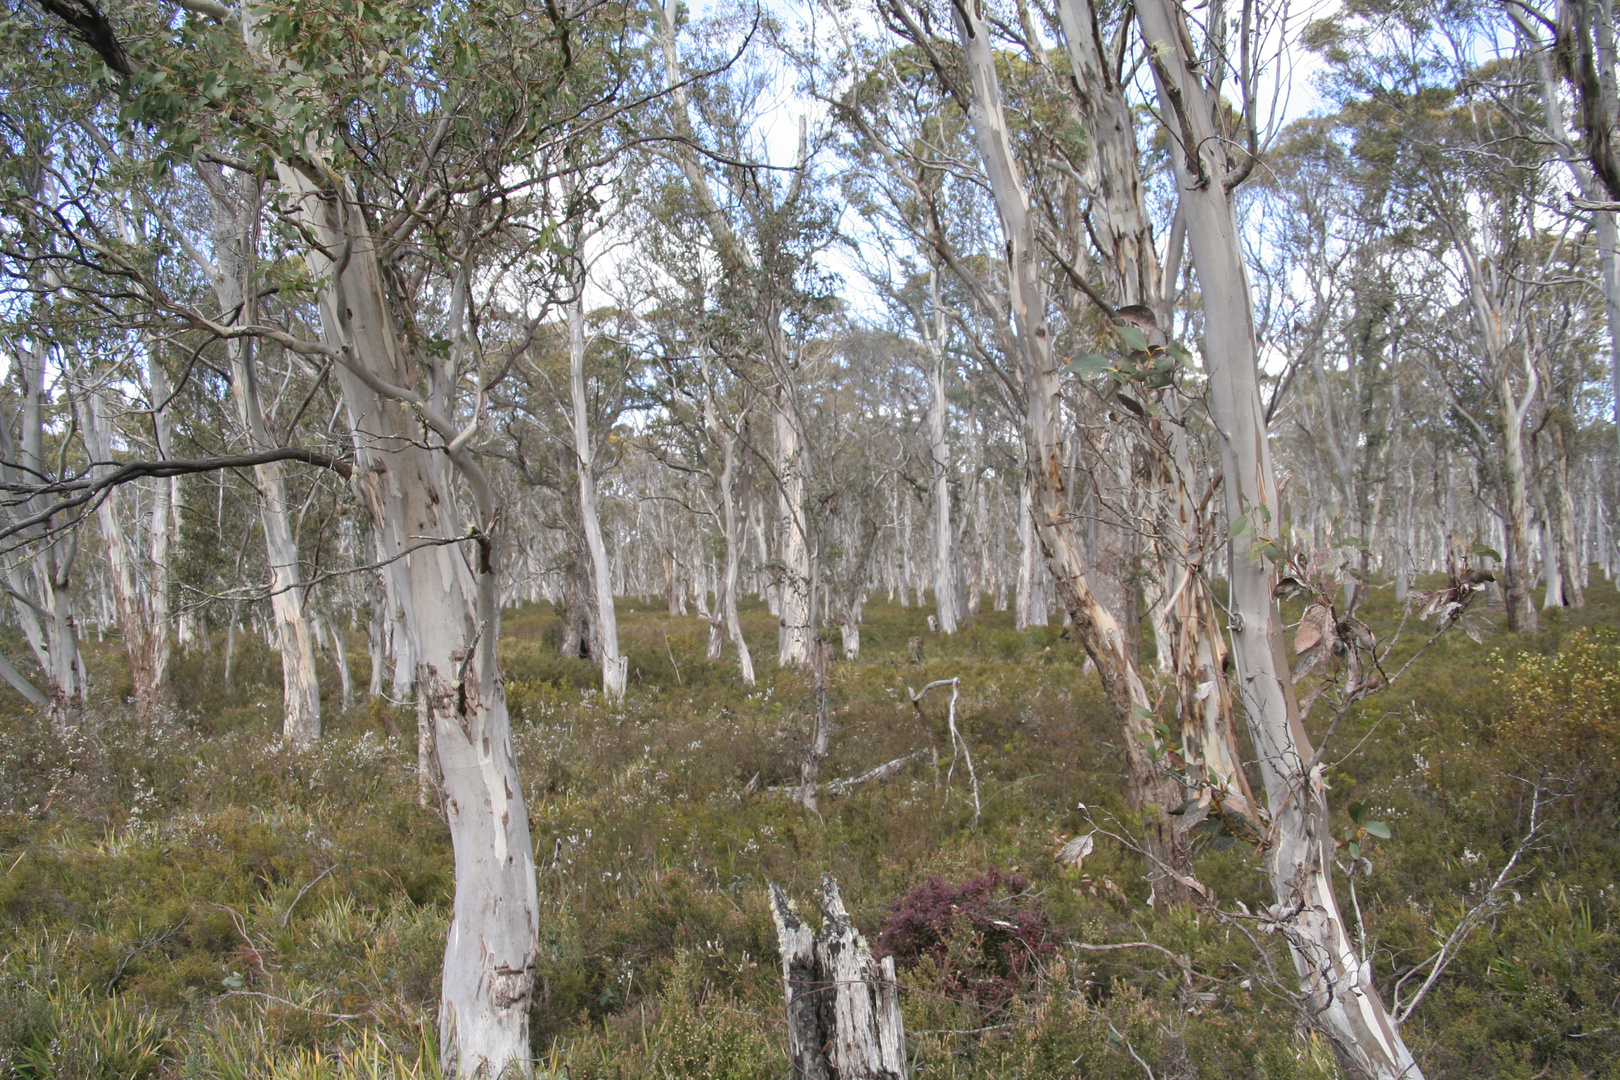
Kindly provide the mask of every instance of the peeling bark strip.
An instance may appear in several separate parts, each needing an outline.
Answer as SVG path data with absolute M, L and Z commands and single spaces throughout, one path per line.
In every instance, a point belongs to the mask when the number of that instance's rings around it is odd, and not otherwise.
M 1272 927 L 1287 940 L 1314 1025 L 1328 1036 L 1346 1072 L 1364 1080 L 1422 1080 L 1423 1075 L 1379 995 L 1369 965 L 1362 965 L 1338 905 L 1331 877 L 1334 851 L 1325 785 L 1298 708 L 1284 646 L 1282 618 L 1274 590 L 1277 574 L 1269 560 L 1252 558 L 1253 535 L 1237 531 L 1230 539 L 1229 607 L 1236 686 L 1259 761 L 1271 823 L 1266 864 L 1276 902 L 1271 909 Z M 1205 330 L 1202 351 L 1208 377 L 1210 416 L 1221 435 L 1221 463 L 1228 520 L 1236 522 L 1276 513 L 1279 502 L 1260 393 L 1253 313 L 1244 252 L 1229 187 L 1235 176 L 1225 159 L 1227 140 L 1216 126 L 1220 100 L 1190 43 L 1185 13 L 1178 0 L 1137 0 L 1135 17 L 1151 63 L 1166 124 L 1182 132 L 1182 153 L 1174 156 L 1182 215 L 1200 287 Z
M 794 904 L 778 885 L 770 885 L 771 904 L 782 956 L 788 1026 L 789 1051 L 795 1080 L 906 1080 L 907 1070 L 904 1029 L 893 958 L 874 959 L 864 938 L 850 920 L 833 877 L 828 874 L 823 883 L 823 927 L 816 934 L 802 921 Z

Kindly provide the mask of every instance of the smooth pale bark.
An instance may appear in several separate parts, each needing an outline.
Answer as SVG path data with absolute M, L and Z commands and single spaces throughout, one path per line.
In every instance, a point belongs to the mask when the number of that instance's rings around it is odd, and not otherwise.
M 82 717 L 86 681 L 71 590 L 72 572 L 77 550 L 76 534 L 71 530 L 54 536 L 55 519 L 47 519 L 20 535 L 34 546 L 27 557 L 8 561 L 6 572 L 14 612 L 45 678 L 45 688 L 30 695 L 20 674 L 7 679 L 27 697 L 42 696 L 53 731 L 61 736 L 76 728 Z M 20 469 L 0 465 L 6 479 L 26 483 L 51 474 L 43 449 L 46 401 L 44 354 L 34 345 L 8 341 L 21 389 L 18 436 L 14 444 L 8 426 L 3 432 L 5 461 L 18 463 Z M 48 507 L 47 496 L 35 496 L 12 512 L 19 517 L 32 517 Z
M 780 574 L 779 666 L 810 663 L 813 637 L 811 591 L 812 570 L 805 515 L 805 478 L 801 435 L 796 408 L 786 387 L 778 389 L 772 414 L 779 493 Z
M 581 524 L 590 561 L 595 617 L 595 641 L 594 658 L 600 662 L 603 674 L 603 691 L 609 700 L 620 701 L 624 697 L 628 660 L 620 654 L 610 565 L 598 509 L 595 469 L 595 448 L 590 434 L 584 370 L 586 343 L 583 306 L 584 274 L 581 266 L 573 283 L 574 295 L 567 308 L 572 426 Z
M 1026 473 L 1020 480 L 1019 495 L 1018 531 L 1019 557 L 1015 596 L 1015 627 L 1020 633 L 1034 626 L 1045 626 L 1048 620 L 1047 607 L 1039 578 L 1038 561 L 1040 557 L 1033 516 L 1033 493 Z
M 718 580 L 709 641 L 709 660 L 719 659 L 722 651 L 722 632 L 730 637 L 737 651 L 741 678 L 747 687 L 755 684 L 755 674 L 751 653 L 742 632 L 737 607 L 741 558 L 746 539 L 751 474 L 745 469 L 739 486 L 736 478 L 738 470 L 737 438 L 720 422 L 709 375 L 707 354 L 702 357 L 705 380 L 709 385 L 704 402 L 704 420 L 711 437 L 721 448 L 721 467 L 714 484 L 718 518 L 723 544 L 723 568 Z
M 320 690 L 316 664 L 316 642 L 306 615 L 297 541 L 293 533 L 283 463 L 254 466 L 254 482 L 260 498 L 260 517 L 269 571 L 275 642 L 283 668 L 283 737 L 297 745 L 307 745 L 321 736 Z M 202 172 L 212 214 L 215 264 L 205 266 L 222 312 L 237 312 L 240 322 L 254 323 L 252 260 L 259 213 L 258 181 L 247 177 L 231 178 L 220 172 Z M 249 448 L 255 451 L 275 448 L 262 402 L 251 340 L 230 338 L 225 345 L 231 369 L 232 396 Z
M 1261 402 L 1251 299 L 1223 148 L 1230 144 L 1216 127 L 1217 101 L 1193 52 L 1183 13 L 1174 0 L 1138 0 L 1136 15 L 1172 140 L 1171 152 L 1205 319 L 1204 358 L 1209 378 L 1209 404 L 1219 437 L 1226 509 L 1230 520 L 1252 525 L 1231 540 L 1229 607 L 1236 681 L 1264 780 L 1273 840 L 1265 858 L 1276 903 L 1271 913 L 1288 944 L 1315 1022 L 1329 1037 L 1342 1061 L 1357 1075 L 1380 1080 L 1416 1080 L 1422 1075 L 1373 984 L 1371 965 L 1361 963 L 1340 912 L 1330 873 L 1335 849 L 1322 774 L 1298 713 L 1283 643 L 1283 620 L 1274 594 L 1275 568 L 1253 551 L 1255 534 L 1282 520 Z
M 1024 401 L 1025 476 L 1031 497 L 1033 525 L 1060 598 L 1099 674 L 1106 698 L 1125 737 L 1128 789 L 1133 805 L 1144 812 L 1144 833 L 1151 860 L 1150 881 L 1171 883 L 1183 837 L 1159 809 L 1181 805 L 1179 785 L 1164 768 L 1153 721 L 1154 709 L 1132 658 L 1130 644 L 1118 619 L 1097 598 L 1088 579 L 1082 539 L 1071 509 L 1060 426 L 1059 368 L 1046 321 L 1047 297 L 1041 274 L 1034 226 L 1011 146 L 990 37 L 977 0 L 967 0 L 952 9 L 972 88 L 969 116 L 1006 237 L 1012 314 Z
M 145 720 L 170 703 L 169 669 L 172 652 L 168 612 L 167 562 L 170 481 L 165 479 L 153 488 L 149 527 L 159 531 L 150 537 L 152 552 L 140 553 L 137 549 L 138 530 L 132 532 L 126 522 L 125 491 L 120 488 L 110 489 L 97 508 L 97 518 L 108 560 L 109 580 L 129 666 L 136 714 Z M 111 422 L 102 393 L 93 390 L 80 409 L 80 426 L 88 455 L 98 464 L 113 461 Z M 141 567 L 141 554 L 148 554 L 150 561 Z
M 376 245 L 346 181 L 328 167 L 318 170 L 322 183 L 284 162 L 277 169 L 292 216 L 313 241 L 304 254 L 311 270 L 323 283 L 320 315 L 355 442 L 355 484 L 372 522 L 414 661 L 421 723 L 432 733 L 431 769 L 453 845 L 455 893 L 443 968 L 439 1022 L 441 1067 L 447 1075 L 467 1077 L 530 1069 L 529 1020 L 538 950 L 538 897 L 528 817 L 513 751 L 504 685 L 497 658 L 499 633 L 497 508 L 483 469 L 465 447 L 453 445 L 458 431 L 444 417 L 456 381 L 441 369 L 426 396 L 413 390 L 414 372 L 427 358 L 407 358 L 386 297 Z M 472 534 L 455 503 L 446 464 L 452 466 L 475 500 Z M 424 426 L 442 443 L 425 445 Z M 342 252 L 341 266 L 328 256 Z
M 771 371 L 778 384 L 771 398 L 775 473 L 779 492 L 777 530 L 780 541 L 777 589 L 779 628 L 779 665 L 810 663 L 813 613 L 811 606 L 812 554 L 808 539 L 805 499 L 806 481 L 802 423 L 793 393 L 792 370 L 779 307 L 770 297 L 760 296 L 758 319 Z M 756 253 L 743 242 L 714 198 L 696 150 L 676 48 L 674 4 L 660 5 L 662 47 L 667 85 L 671 91 L 673 124 L 681 138 L 672 151 L 725 265 L 733 272 L 757 278 L 762 271 Z
M 928 375 L 930 396 L 927 419 L 934 511 L 933 515 L 934 597 L 939 629 L 946 634 L 954 634 L 958 628 L 958 590 L 952 526 L 950 479 L 950 449 L 947 437 L 947 357 L 945 349 L 946 314 L 941 301 L 938 269 L 931 266 L 929 275 L 932 318 L 919 313 L 918 320 L 929 361 Z

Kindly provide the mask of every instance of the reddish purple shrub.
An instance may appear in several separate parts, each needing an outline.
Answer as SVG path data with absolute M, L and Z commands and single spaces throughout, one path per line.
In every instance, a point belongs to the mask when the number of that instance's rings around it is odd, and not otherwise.
M 1029 879 L 994 868 L 956 885 L 934 875 L 896 901 L 882 926 L 876 948 L 878 956 L 891 955 L 901 964 L 914 964 L 924 956 L 931 957 L 944 978 L 946 991 L 971 993 L 985 1011 L 998 1009 L 1019 991 L 1031 985 L 1043 960 L 1055 950 L 1050 938 L 1050 920 L 1039 898 L 1027 895 Z

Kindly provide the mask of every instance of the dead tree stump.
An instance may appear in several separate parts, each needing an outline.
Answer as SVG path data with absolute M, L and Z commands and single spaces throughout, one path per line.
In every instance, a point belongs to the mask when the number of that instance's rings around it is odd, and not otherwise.
M 772 907 L 782 958 L 787 1011 L 789 1048 L 794 1080 L 907 1080 L 904 1030 L 893 958 L 875 961 L 865 940 L 849 919 L 833 877 L 824 878 L 821 931 L 814 934 L 800 918 L 795 906 L 779 886 L 770 885 Z
M 914 665 L 921 665 L 924 659 L 923 637 L 915 636 L 908 639 L 907 649 L 909 662 Z

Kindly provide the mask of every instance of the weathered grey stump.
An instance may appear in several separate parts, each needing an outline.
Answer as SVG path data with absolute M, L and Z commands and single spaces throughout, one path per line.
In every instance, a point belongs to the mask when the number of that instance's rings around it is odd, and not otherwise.
M 773 884 L 769 888 L 782 958 L 787 1012 L 789 1049 L 795 1080 L 906 1080 L 907 1071 L 904 1029 L 893 958 L 875 961 L 865 940 L 849 919 L 833 877 L 823 879 L 823 928 L 813 935 L 782 888 Z

